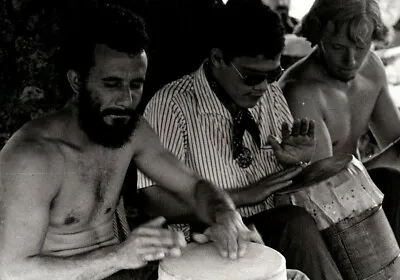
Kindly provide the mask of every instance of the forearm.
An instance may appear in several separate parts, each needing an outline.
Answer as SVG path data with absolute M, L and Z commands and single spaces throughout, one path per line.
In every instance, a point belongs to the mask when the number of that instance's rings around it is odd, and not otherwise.
M 227 190 L 231 198 L 237 207 L 249 206 L 258 204 L 263 202 L 268 196 L 273 194 L 273 189 L 269 193 L 267 188 L 265 188 L 266 183 L 266 179 L 264 177 L 258 181 L 245 187 Z M 256 190 L 263 190 L 263 194 L 261 191 Z
M 0 269 L 3 274 L 1 278 L 3 280 L 48 280 L 98 280 L 103 279 L 122 269 L 118 263 L 118 260 L 116 250 L 116 246 L 110 246 L 112 247 L 102 248 L 89 253 L 68 257 L 34 256 L 17 263 L 5 262 Z
M 195 210 L 197 215 L 201 220 L 203 222 L 207 224 L 211 224 L 215 222 L 218 213 L 221 212 L 235 210 L 236 208 L 234 201 L 231 198 L 229 194 L 225 191 L 216 187 L 209 182 L 205 180 L 198 180 L 195 186 Z
M 159 186 L 153 185 L 139 191 L 139 205 L 143 210 L 145 215 L 149 216 L 150 218 L 155 217 L 162 216 L 166 218 L 169 223 L 183 223 L 200 222 L 200 219 L 198 218 L 190 205 L 186 203 L 175 194 Z

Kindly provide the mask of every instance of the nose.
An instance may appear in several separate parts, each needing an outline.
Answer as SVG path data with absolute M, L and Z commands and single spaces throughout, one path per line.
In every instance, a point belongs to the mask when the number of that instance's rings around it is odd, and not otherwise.
M 116 101 L 116 105 L 124 108 L 128 108 L 133 106 L 133 100 L 132 93 L 129 87 L 120 92 Z
M 352 68 L 354 68 L 355 67 L 357 62 L 356 61 L 355 50 L 353 49 L 349 49 L 346 55 L 345 62 L 347 66 L 347 67 Z

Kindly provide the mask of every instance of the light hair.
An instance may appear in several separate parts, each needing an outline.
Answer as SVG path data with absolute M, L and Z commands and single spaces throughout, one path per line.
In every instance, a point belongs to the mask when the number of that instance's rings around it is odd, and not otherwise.
M 350 39 L 357 43 L 363 43 L 365 36 L 369 31 L 369 27 L 372 23 L 373 29 L 371 39 L 375 41 L 384 41 L 387 33 L 387 29 L 382 21 L 380 9 L 376 0 L 316 0 L 308 13 L 304 17 L 301 23 L 301 25 L 296 32 L 297 34 L 306 38 L 314 46 L 320 42 L 327 29 L 329 23 L 333 23 L 334 28 L 334 32 L 337 32 L 341 26 L 348 24 L 348 35 Z

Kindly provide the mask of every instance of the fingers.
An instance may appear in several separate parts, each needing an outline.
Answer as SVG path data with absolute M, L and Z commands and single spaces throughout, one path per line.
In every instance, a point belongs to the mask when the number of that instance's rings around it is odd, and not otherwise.
M 246 239 L 241 236 L 240 235 L 237 242 L 238 244 L 238 257 L 243 257 L 247 251 L 248 243 L 247 239 Z M 249 238 L 251 233 L 249 230 L 248 238 Z
M 143 227 L 161 227 L 165 224 L 166 220 L 164 217 L 159 217 L 155 218 L 141 225 Z
M 308 134 L 307 134 L 310 138 L 314 138 L 315 136 L 315 122 L 314 120 L 310 120 L 309 125 Z
M 269 184 L 272 184 L 284 182 L 290 180 L 299 174 L 302 170 L 301 166 L 293 166 L 295 167 L 288 168 L 268 176 L 269 177 L 266 177 L 267 182 L 265 183 Z
M 152 245 L 165 246 L 171 246 L 186 247 L 186 241 L 182 232 L 167 229 L 159 228 L 152 228 L 141 226 L 136 229 L 133 233 L 137 238 L 141 238 L 142 242 L 145 242 Z
M 289 126 L 286 122 L 282 124 L 282 135 L 283 139 L 284 139 L 290 136 L 295 136 L 295 137 L 300 135 L 303 136 L 308 136 L 312 137 L 315 133 L 315 121 L 313 120 L 308 120 L 307 118 L 304 118 L 300 119 L 296 119 L 294 120 L 292 125 L 292 129 L 290 130 Z
M 300 135 L 305 136 L 307 136 L 309 131 L 309 123 L 310 123 L 306 118 L 302 118 L 304 119 L 301 119 L 300 124 Z
M 310 280 L 304 273 L 298 270 L 292 269 L 287 269 L 287 276 L 288 280 Z
M 290 130 L 289 124 L 286 122 L 285 121 L 282 125 L 282 138 L 284 139 L 290 136 L 291 131 Z
M 299 119 L 295 119 L 297 120 L 294 120 L 291 133 L 292 136 L 298 136 L 300 134 L 301 126 L 301 121 Z
M 287 181 L 275 184 L 270 187 L 271 188 L 270 191 L 272 193 L 274 193 L 291 185 L 292 183 L 293 185 L 293 181 L 291 180 L 289 180 Z

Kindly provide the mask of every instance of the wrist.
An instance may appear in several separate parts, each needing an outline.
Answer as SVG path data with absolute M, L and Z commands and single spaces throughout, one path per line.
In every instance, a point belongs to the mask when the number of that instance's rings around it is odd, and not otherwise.
M 311 163 L 310 159 L 309 161 L 298 161 L 300 162 L 296 163 L 296 166 L 299 166 L 304 169 L 305 168 L 309 165 L 310 165 L 310 161 Z
M 220 211 L 216 212 L 214 222 L 217 223 L 222 223 L 226 221 L 227 216 L 234 215 L 239 215 L 236 210 L 237 209 L 227 209 Z

